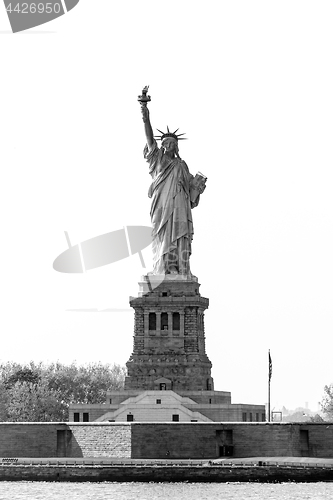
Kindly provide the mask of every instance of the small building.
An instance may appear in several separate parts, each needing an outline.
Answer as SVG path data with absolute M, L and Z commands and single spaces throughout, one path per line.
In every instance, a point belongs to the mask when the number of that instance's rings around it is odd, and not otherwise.
M 155 391 L 116 391 L 107 393 L 107 400 L 105 404 L 71 404 L 69 420 L 75 422 L 126 422 L 214 422 L 218 421 L 231 422 L 265 422 L 265 409 L 264 405 L 231 404 L 231 396 L 230 392 L 214 391 L 188 391 L 180 394 L 170 390 L 159 390 Z

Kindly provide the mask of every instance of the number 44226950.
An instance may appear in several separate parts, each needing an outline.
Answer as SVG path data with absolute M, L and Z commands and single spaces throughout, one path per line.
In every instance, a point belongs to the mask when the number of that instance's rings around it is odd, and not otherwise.
M 12 3 L 9 3 L 6 9 L 9 13 L 15 12 L 25 14 L 23 13 L 28 13 L 32 14 L 37 13 L 46 13 L 50 14 L 53 13 L 57 14 L 61 12 L 61 7 L 60 3 L 45 3 L 39 2 L 41 3 L 21 3 L 23 4 L 18 3 L 12 8 Z

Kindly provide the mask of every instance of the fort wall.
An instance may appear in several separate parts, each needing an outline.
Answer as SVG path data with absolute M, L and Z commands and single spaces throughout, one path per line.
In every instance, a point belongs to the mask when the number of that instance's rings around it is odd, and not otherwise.
M 0 457 L 27 457 L 34 458 L 57 457 L 104 457 L 146 459 L 174 458 L 179 459 L 212 459 L 225 456 L 236 457 L 300 457 L 305 456 L 323 458 L 333 458 L 333 424 L 322 423 L 215 423 L 198 422 L 184 423 L 104 423 L 0 423 Z

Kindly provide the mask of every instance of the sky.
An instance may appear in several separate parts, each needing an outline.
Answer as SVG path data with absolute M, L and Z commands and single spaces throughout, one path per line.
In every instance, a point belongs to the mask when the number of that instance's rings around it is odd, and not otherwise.
M 64 230 L 73 244 L 131 225 L 150 225 L 149 174 L 142 152 L 146 140 L 137 95 L 149 84 L 151 122 L 154 129 L 179 128 L 189 140 L 180 142 L 180 154 L 194 175 L 198 170 L 207 176 L 207 187 L 193 213 L 194 231 L 190 268 L 201 284 L 200 293 L 211 301 L 205 315 L 206 343 L 216 390 L 231 391 L 233 403 L 266 404 L 268 387 L 268 349 L 272 356 L 271 410 L 304 406 L 317 411 L 326 384 L 332 383 L 333 263 L 332 133 L 333 129 L 332 2 L 299 1 L 150 1 L 81 0 L 73 10 L 50 23 L 12 35 L 4 7 L 0 9 L 0 46 L 2 66 L 0 101 L 2 247 L 1 252 L 1 361 L 115 362 L 124 365 L 132 353 L 134 316 L 129 306 L 129 296 L 137 296 L 140 277 L 152 268 L 151 247 L 143 250 L 145 269 L 137 255 L 82 274 L 62 274 L 53 269 L 53 260 L 68 247 Z

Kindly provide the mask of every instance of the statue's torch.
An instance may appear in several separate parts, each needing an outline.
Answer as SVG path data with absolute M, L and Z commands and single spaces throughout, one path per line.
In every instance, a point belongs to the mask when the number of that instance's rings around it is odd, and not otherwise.
M 138 96 L 138 100 L 141 104 L 141 106 L 147 106 L 147 103 L 151 101 L 151 97 L 148 95 L 147 94 L 149 87 L 150 86 L 145 86 L 142 91 L 142 95 L 140 95 Z

